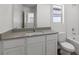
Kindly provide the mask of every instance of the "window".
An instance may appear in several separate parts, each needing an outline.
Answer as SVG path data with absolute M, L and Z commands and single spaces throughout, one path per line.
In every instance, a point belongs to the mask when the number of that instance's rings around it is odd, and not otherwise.
M 53 5 L 53 15 L 52 13 L 53 18 L 53 22 L 56 23 L 63 23 L 64 21 L 64 8 L 63 7 L 65 6 L 61 5 Z
M 34 23 L 34 13 L 28 13 L 28 19 L 27 23 Z

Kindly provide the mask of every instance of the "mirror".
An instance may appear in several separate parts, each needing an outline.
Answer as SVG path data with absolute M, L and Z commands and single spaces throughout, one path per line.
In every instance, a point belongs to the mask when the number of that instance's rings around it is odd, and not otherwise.
M 37 5 L 35 4 L 14 4 L 13 7 L 13 28 L 16 29 L 21 29 L 25 28 L 23 29 L 28 28 L 32 28 L 32 29 L 36 27 L 36 19 L 37 9 Z

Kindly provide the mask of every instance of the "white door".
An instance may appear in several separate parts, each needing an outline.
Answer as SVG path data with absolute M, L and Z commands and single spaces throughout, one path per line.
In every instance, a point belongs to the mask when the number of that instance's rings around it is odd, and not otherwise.
M 26 43 L 26 54 L 29 55 L 41 55 L 45 54 L 45 44 L 44 46 L 45 41 L 45 37 L 43 36 L 35 36 L 37 37 L 33 37 L 27 38 Z
M 51 34 L 53 35 L 47 35 L 47 44 L 46 47 L 47 45 L 46 51 L 47 49 L 46 54 L 49 55 L 56 55 L 57 53 L 57 35 Z
M 24 47 L 16 47 L 18 48 L 14 48 L 8 49 L 4 51 L 4 55 L 24 55 Z

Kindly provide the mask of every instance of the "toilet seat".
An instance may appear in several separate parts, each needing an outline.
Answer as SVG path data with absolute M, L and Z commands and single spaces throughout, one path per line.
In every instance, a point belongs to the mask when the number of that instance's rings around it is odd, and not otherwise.
M 71 44 L 67 42 L 62 42 L 61 45 L 63 49 L 69 52 L 74 52 L 75 51 L 75 47 Z

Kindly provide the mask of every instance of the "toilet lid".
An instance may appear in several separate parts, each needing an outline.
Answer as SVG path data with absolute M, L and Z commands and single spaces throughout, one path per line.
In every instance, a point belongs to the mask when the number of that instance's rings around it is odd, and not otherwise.
M 64 49 L 70 52 L 74 52 L 75 51 L 75 47 L 71 44 L 67 42 L 62 42 L 61 45 L 63 48 Z

